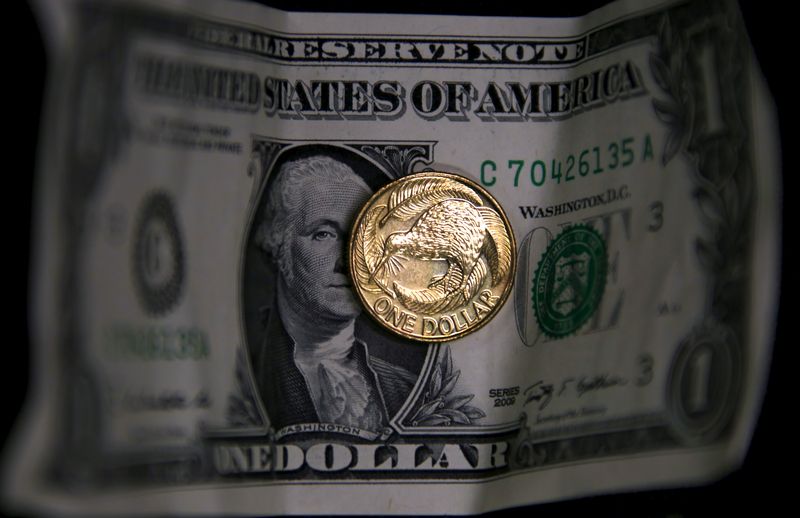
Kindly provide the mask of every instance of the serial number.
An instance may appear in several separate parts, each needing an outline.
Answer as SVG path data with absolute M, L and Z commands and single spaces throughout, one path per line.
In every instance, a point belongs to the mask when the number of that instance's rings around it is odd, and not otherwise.
M 600 146 L 593 146 L 568 155 L 562 159 L 557 158 L 522 160 L 510 159 L 506 161 L 505 174 L 498 178 L 498 161 L 488 159 L 481 162 L 480 173 L 481 183 L 486 186 L 494 186 L 500 178 L 513 178 L 513 187 L 529 185 L 540 188 L 549 182 L 558 184 L 571 182 L 583 178 L 626 168 L 636 163 L 652 160 L 654 156 L 652 140 L 649 133 L 640 138 L 628 137 Z

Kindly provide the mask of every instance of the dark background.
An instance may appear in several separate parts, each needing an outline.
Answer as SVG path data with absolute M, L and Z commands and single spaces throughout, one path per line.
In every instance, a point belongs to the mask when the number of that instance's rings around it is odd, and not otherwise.
M 31 276 L 30 267 L 32 201 L 41 105 L 46 77 L 46 59 L 38 26 L 28 4 L 17 1 L 6 7 L 2 61 L 4 152 L 4 227 L 3 282 L 7 303 L 3 312 L 2 375 L 4 389 L 0 443 L 5 447 L 5 438 L 22 406 L 33 368 L 30 360 L 28 295 Z M 741 469 L 707 486 L 619 494 L 520 508 L 524 514 L 547 516 L 582 514 L 597 516 L 697 516 L 746 513 L 781 514 L 793 508 L 796 473 L 793 440 L 799 436 L 794 429 L 795 399 L 790 383 L 794 368 L 789 326 L 798 306 L 793 297 L 798 278 L 797 269 L 788 253 L 788 246 L 783 248 L 780 305 L 772 366 L 763 406 L 747 456 Z M 788 77 L 797 64 L 794 17 L 775 8 L 765 9 L 765 2 L 741 1 L 740 5 L 761 67 L 766 76 L 777 105 L 781 128 L 784 170 L 783 239 L 790 246 L 794 219 L 791 205 L 796 185 L 786 151 L 794 146 L 795 128 L 789 125 L 795 110 L 788 91 L 798 83 Z M 499 1 L 466 3 L 445 0 L 432 5 L 418 1 L 369 3 L 344 1 L 334 3 L 270 1 L 269 5 L 290 10 L 373 12 L 525 16 L 579 16 L 607 2 L 529 2 L 513 4 Z M 491 515 L 511 513 L 501 511 Z

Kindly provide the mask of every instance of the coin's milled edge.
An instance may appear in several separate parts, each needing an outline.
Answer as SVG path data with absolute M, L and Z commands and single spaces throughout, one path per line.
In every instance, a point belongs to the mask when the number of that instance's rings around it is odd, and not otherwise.
M 378 322 L 384 328 L 396 335 L 414 342 L 423 343 L 441 343 L 453 341 L 478 331 L 495 318 L 497 314 L 504 306 L 513 288 L 513 281 L 516 275 L 517 251 L 516 239 L 513 228 L 501 204 L 485 189 L 476 182 L 464 176 L 448 172 L 434 171 L 422 171 L 399 178 L 388 183 L 375 192 L 359 211 L 352 225 L 347 247 L 349 270 L 353 290 L 371 318 L 378 320 L 369 310 L 368 302 L 352 278 L 355 266 L 354 240 L 357 229 L 371 205 L 371 201 L 381 196 L 388 190 L 393 188 L 399 183 L 411 178 L 432 177 L 443 177 L 462 182 L 475 190 L 493 204 L 508 231 L 511 250 L 511 264 L 507 276 L 508 282 L 492 308 L 489 315 L 465 331 L 446 337 L 428 337 L 424 338 L 402 334 Z

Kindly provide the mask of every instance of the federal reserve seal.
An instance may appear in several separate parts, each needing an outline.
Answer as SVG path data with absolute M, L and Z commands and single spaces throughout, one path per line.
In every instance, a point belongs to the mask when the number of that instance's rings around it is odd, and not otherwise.
M 184 253 L 174 206 L 171 198 L 166 192 L 156 191 L 147 195 L 142 203 L 134 233 L 132 265 L 133 269 L 133 278 L 142 307 L 148 314 L 156 316 L 166 313 L 177 303 L 180 297 L 184 281 Z
M 481 327 L 493 317 L 505 301 L 511 289 L 516 257 L 514 237 L 509 223 L 500 206 L 489 193 L 473 182 L 457 175 L 438 172 L 425 172 L 404 177 L 383 187 L 366 204 L 356 219 L 350 243 L 350 264 L 355 290 L 369 313 L 386 328 L 404 337 L 429 342 L 446 341 L 461 337 Z
M 560 338 L 575 332 L 588 321 L 597 308 L 602 298 L 606 282 L 607 268 L 607 254 L 604 240 L 598 232 L 586 225 L 575 225 L 565 229 L 549 244 L 540 261 L 535 273 L 532 298 L 533 306 L 538 323 L 543 332 L 553 338 Z

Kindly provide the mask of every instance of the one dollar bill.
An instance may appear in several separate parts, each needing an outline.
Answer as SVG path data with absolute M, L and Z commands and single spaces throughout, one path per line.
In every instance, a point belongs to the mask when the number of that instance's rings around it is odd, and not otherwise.
M 14 504 L 49 511 L 217 514 L 469 513 L 592 494 L 708 481 L 736 467 L 744 456 L 758 414 L 770 356 L 777 293 L 779 166 L 773 109 L 755 65 L 738 8 L 732 2 L 618 2 L 575 19 L 543 19 L 288 13 L 240 2 L 71 2 L 47 3 L 54 85 L 41 152 L 32 334 L 37 346 L 38 395 L 6 463 L 5 495 Z M 368 313 L 354 292 L 347 254 L 353 220 L 372 194 L 392 181 L 425 170 L 469 177 L 503 207 L 516 243 L 512 284 L 506 304 L 479 286 L 470 286 L 470 303 L 419 323 L 379 286 Z M 376 207 L 371 225 L 415 217 L 433 205 L 420 190 L 409 203 Z M 476 331 L 449 342 L 410 341 L 386 329 L 441 336 L 460 333 L 477 322 Z M 424 291 L 452 274 L 431 247 Z M 379 263 L 401 279 L 408 256 Z M 369 288 L 376 272 L 352 271 Z M 474 277 L 488 284 L 495 269 Z

